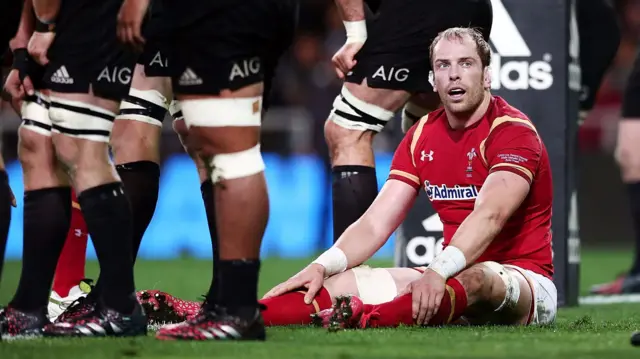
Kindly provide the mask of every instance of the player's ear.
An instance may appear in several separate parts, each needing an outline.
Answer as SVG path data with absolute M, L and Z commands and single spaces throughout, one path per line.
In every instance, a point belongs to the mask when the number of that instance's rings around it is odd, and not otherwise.
M 484 82 L 483 84 L 485 89 L 487 89 L 487 90 L 491 88 L 491 79 L 492 81 L 491 74 L 491 69 L 489 66 L 485 66 L 483 72 L 483 76 Z
M 429 71 L 428 80 L 432 87 L 433 91 L 433 92 L 437 92 L 435 85 L 435 78 L 433 70 Z

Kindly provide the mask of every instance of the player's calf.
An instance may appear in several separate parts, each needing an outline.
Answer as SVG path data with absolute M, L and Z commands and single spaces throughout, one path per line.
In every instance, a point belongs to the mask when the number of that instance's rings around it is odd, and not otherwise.
M 336 98 L 331 112 L 325 124 L 324 132 L 331 159 L 333 179 L 334 243 L 346 228 L 358 219 L 372 203 L 378 193 L 378 189 L 372 143 L 374 135 L 381 131 L 394 114 L 407 100 L 409 96 L 406 91 L 371 88 L 364 84 L 347 83 Z
M 131 248 L 131 234 L 132 221 L 129 203 L 125 197 L 122 185 L 108 156 L 108 141 L 118 103 L 114 101 L 81 94 L 52 94 L 50 115 L 53 123 L 54 133 L 54 143 L 58 157 L 62 159 L 70 170 L 80 205 L 100 261 L 101 271 L 99 296 L 106 306 L 121 313 L 130 313 L 139 307 L 134 297 L 134 290 Z
M 172 96 L 168 78 L 158 77 L 150 78 L 144 77 L 142 65 L 137 65 L 133 80 L 133 84 L 127 97 L 121 102 L 120 111 L 115 120 L 111 140 L 111 145 L 117 170 L 125 189 L 125 193 L 131 205 L 134 220 L 133 237 L 133 255 L 135 260 L 144 234 L 154 214 L 158 198 L 160 175 L 160 159 L 159 148 L 163 122 L 166 116 L 169 104 L 168 96 Z

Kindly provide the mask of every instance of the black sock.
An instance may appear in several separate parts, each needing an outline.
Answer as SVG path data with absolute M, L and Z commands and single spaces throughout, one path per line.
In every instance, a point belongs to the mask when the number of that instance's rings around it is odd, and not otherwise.
M 5 170 L 0 170 L 0 281 L 2 278 L 2 271 L 4 263 L 5 253 L 8 236 L 8 234 L 11 218 L 11 209 L 12 193 L 10 188 L 7 174 Z
M 122 183 L 115 182 L 87 189 L 77 196 L 96 252 L 100 267 L 100 287 L 99 296 L 108 307 L 123 313 L 129 313 L 133 310 L 135 303 L 134 291 L 135 291 L 133 268 L 132 243 L 132 221 L 131 208 L 125 195 Z
M 627 188 L 629 197 L 631 214 L 632 221 L 635 232 L 635 252 L 633 265 L 630 272 L 632 274 L 640 274 L 640 181 L 635 183 L 628 183 Z
M 207 180 L 201 184 L 201 192 L 206 213 L 209 230 L 211 238 L 212 248 L 213 266 L 212 277 L 209 291 L 206 297 L 207 306 L 212 307 L 218 302 L 219 290 L 217 276 L 219 265 L 218 240 L 218 235 L 216 225 L 215 208 L 213 204 L 214 188 L 211 181 Z
M 378 193 L 378 186 L 375 168 L 364 166 L 337 166 L 332 169 L 333 177 L 333 238 L 335 243 L 346 229 L 353 223 L 362 216 L 375 199 Z
M 20 310 L 33 311 L 46 307 L 57 263 L 69 230 L 71 215 L 71 187 L 56 187 L 29 191 L 24 192 L 23 255 L 22 270 L 18 288 L 10 305 Z
M 139 161 L 118 165 L 115 167 L 122 181 L 125 190 L 125 194 L 130 203 L 133 217 L 133 249 L 132 253 L 134 262 L 135 262 L 142 239 L 147 228 L 153 217 L 157 202 L 159 189 L 160 169 L 159 165 L 151 161 Z
M 222 307 L 226 308 L 233 314 L 238 314 L 238 310 L 242 310 L 248 308 L 255 308 L 258 304 L 257 297 L 258 283 L 260 267 L 260 259 L 254 259 L 224 260 L 221 258 L 217 272 L 218 290 L 219 290 L 218 302 Z

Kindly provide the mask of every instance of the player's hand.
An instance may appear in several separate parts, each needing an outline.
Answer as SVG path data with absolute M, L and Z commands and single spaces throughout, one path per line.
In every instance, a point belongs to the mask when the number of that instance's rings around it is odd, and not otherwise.
M 337 76 L 341 79 L 345 79 L 348 74 L 356 64 L 355 56 L 360 50 L 363 47 L 364 43 L 358 42 L 351 42 L 343 45 L 336 53 L 333 57 L 332 60 Z
M 55 32 L 34 32 L 31 37 L 28 44 L 27 48 L 29 53 L 36 62 L 41 65 L 46 65 L 49 61 L 47 53 L 52 43 L 55 38 Z
M 149 0 L 125 0 L 118 14 L 117 35 L 120 41 L 133 47 L 138 51 L 142 51 L 145 43 L 145 39 L 142 35 L 142 24 L 149 5 Z
M 412 293 L 412 311 L 414 319 L 418 325 L 426 325 L 435 314 L 437 313 L 446 289 L 446 281 L 441 275 L 428 268 L 420 278 L 410 283 L 399 295 L 403 295 L 408 293 Z
M 278 285 L 269 291 L 268 293 L 264 295 L 263 299 L 279 296 L 299 288 L 303 287 L 307 288 L 307 292 L 304 298 L 304 302 L 309 305 L 313 300 L 317 293 L 323 286 L 325 274 L 325 268 L 321 265 L 316 263 L 312 263 L 301 271 L 286 281 Z
M 19 70 L 15 69 L 12 69 L 9 74 L 6 80 L 4 85 L 4 89 L 11 97 L 11 102 L 12 106 L 17 113 L 21 113 L 20 112 L 21 105 L 24 98 L 25 94 L 33 94 L 34 92 L 33 84 L 28 76 L 24 77 L 24 80 L 21 81 L 20 78 Z

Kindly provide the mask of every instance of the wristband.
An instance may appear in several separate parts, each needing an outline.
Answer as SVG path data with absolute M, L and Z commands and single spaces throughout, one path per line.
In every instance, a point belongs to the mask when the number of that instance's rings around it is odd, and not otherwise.
M 441 275 L 445 280 L 454 276 L 458 273 L 466 268 L 466 259 L 461 250 L 453 246 L 447 246 L 435 259 L 427 268 L 430 269 Z
M 343 21 L 346 31 L 347 40 L 346 42 L 347 44 L 352 43 L 364 43 L 367 38 L 367 29 L 365 20 L 359 21 Z
M 348 261 L 346 256 L 344 252 L 338 247 L 332 246 L 332 247 L 319 256 L 316 260 L 311 263 L 321 264 L 325 269 L 325 275 L 328 277 L 346 271 L 348 265 Z
M 29 75 L 29 70 L 32 66 L 32 60 L 26 48 L 20 48 L 13 50 L 13 58 L 12 69 L 17 69 L 20 81 L 24 81 L 24 79 Z
M 40 20 L 37 16 L 35 22 L 34 31 L 37 32 L 43 33 L 50 32 L 55 32 L 55 22 L 51 21 L 49 22 Z

